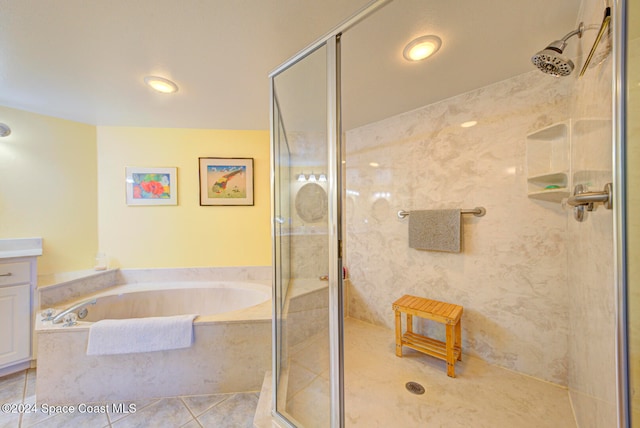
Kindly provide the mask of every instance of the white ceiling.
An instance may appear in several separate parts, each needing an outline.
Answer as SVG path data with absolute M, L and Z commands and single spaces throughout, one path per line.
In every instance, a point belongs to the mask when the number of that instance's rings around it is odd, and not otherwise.
M 369 2 L 365 0 L 35 0 L 0 0 L 0 105 L 100 125 L 229 129 L 269 129 L 269 72 Z M 581 0 L 506 0 L 478 1 L 396 0 L 343 35 L 344 97 L 352 127 L 404 111 L 532 70 L 530 56 L 575 28 Z M 401 49 L 411 38 L 427 33 L 438 34 L 443 40 L 442 50 L 428 62 L 412 65 L 401 59 Z M 144 76 L 149 74 L 165 76 L 177 82 L 181 90 L 172 96 L 155 93 L 141 83 Z

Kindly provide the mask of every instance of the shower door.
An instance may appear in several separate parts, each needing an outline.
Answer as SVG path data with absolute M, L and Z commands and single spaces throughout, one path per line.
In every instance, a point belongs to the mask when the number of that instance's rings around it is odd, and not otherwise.
M 300 55 L 271 74 L 272 102 L 272 117 L 274 284 L 274 365 L 273 369 L 274 415 L 281 423 L 299 427 L 341 426 L 341 348 L 340 339 L 342 311 L 341 293 L 342 287 L 338 218 L 339 184 L 337 170 L 339 151 L 337 73 L 338 37 L 334 37 Z
M 633 214 L 640 209 L 640 170 L 638 166 L 640 159 L 640 0 L 632 0 L 627 3 L 628 17 L 626 39 L 626 81 L 621 82 L 623 95 L 626 95 L 626 116 L 623 128 L 627 134 L 620 137 L 625 140 L 626 162 L 626 212 L 626 264 L 627 284 L 626 296 L 628 347 L 628 378 L 621 395 L 626 392 L 628 403 L 627 425 L 635 428 L 640 427 L 640 281 L 640 223 Z

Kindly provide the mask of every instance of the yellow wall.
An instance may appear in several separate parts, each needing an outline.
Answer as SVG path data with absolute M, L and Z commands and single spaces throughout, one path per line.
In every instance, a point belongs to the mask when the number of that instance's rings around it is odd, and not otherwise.
M 38 273 L 43 274 L 87 269 L 92 267 L 97 249 L 97 189 L 96 130 L 94 126 L 73 122 L 0 106 L 0 121 L 12 127 L 12 135 L 0 139 L 0 238 L 43 237 L 43 255 L 38 260 Z
M 267 265 L 271 264 L 269 157 L 269 131 L 241 131 L 120 127 L 99 126 L 97 130 L 98 153 L 99 212 L 98 216 L 100 251 L 106 252 L 111 267 L 135 268 Z M 198 157 L 254 157 L 255 206 L 199 206 Z M 127 167 L 177 167 L 178 185 L 178 206 L 126 206 L 125 169 Z

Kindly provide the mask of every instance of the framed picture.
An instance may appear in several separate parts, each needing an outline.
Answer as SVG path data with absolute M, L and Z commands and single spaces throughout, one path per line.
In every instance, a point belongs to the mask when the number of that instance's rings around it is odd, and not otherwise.
M 200 206 L 254 205 L 253 178 L 253 158 L 218 158 L 200 157 L 199 161 L 200 183 Z
M 126 167 L 126 195 L 127 205 L 177 205 L 177 168 L 150 168 Z

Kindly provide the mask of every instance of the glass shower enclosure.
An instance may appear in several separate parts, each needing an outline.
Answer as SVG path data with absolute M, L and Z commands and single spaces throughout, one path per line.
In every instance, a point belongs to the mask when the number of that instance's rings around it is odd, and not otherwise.
M 614 225 L 613 213 L 620 210 L 621 193 L 614 200 L 614 210 L 597 209 L 579 223 L 561 201 L 575 192 L 569 182 L 598 190 L 611 181 L 616 192 L 619 187 L 611 159 L 618 143 L 611 136 L 616 126 L 608 99 L 615 69 L 604 55 L 601 66 L 592 68 L 583 79 L 548 77 L 533 69 L 497 82 L 471 83 L 442 115 L 440 100 L 430 101 L 418 90 L 399 92 L 366 74 L 353 75 L 354 64 L 393 68 L 373 52 L 372 36 L 392 41 L 391 22 L 409 16 L 425 20 L 441 3 L 418 0 L 371 1 L 362 10 L 271 73 L 271 115 L 274 318 L 273 331 L 273 417 L 284 427 L 345 427 L 344 332 L 352 318 L 387 328 L 391 300 L 401 292 L 438 294 L 464 303 L 468 323 L 463 330 L 463 348 L 469 355 L 567 387 L 577 426 L 613 426 L 617 416 L 620 426 L 631 426 L 616 392 L 616 296 L 614 240 L 627 232 Z M 406 226 L 394 217 L 396 209 L 432 209 L 440 202 L 472 208 L 478 195 L 490 214 L 480 223 L 470 223 L 469 257 L 455 259 L 405 251 Z M 531 147 L 561 146 L 564 182 L 535 189 Z M 580 8 L 570 2 L 559 2 L 567 19 L 549 32 L 560 35 L 583 20 L 592 25 L 602 18 L 601 2 L 585 0 Z M 361 104 L 388 106 L 390 111 L 374 118 L 358 116 Z M 446 18 L 473 17 L 468 3 Z M 410 108 L 392 106 L 396 100 L 423 97 Z M 414 108 L 429 121 L 396 116 Z M 375 135 L 369 125 L 386 120 L 399 125 L 400 132 L 383 123 Z M 464 128 L 446 115 L 462 122 L 480 118 L 477 128 Z M 536 36 L 520 33 L 513 39 L 522 46 Z M 484 278 L 482 290 L 464 288 L 478 277 Z M 349 256 L 351 280 L 344 280 L 343 259 Z M 532 239 L 540 241 L 536 251 L 517 244 Z M 488 314 L 503 320 L 504 329 L 493 326 Z M 632 374 L 639 372 L 636 353 L 630 362 Z M 452 201 L 452 183 L 460 182 L 456 201 Z M 493 300 L 504 302 L 507 309 L 491 307 Z M 342 89 L 347 113 L 343 130 Z M 535 50 L 521 52 L 526 63 Z M 467 185 L 460 178 L 469 164 Z M 474 158 L 475 150 L 484 153 L 485 160 Z M 392 70 L 401 80 L 412 76 Z M 513 190 L 504 197 L 496 188 Z M 563 322 L 546 325 L 558 315 Z M 623 21 L 614 14 L 614 28 Z M 509 231 L 496 239 L 495 230 Z M 473 105 L 486 92 L 486 101 Z M 481 128 L 492 130 L 486 139 Z M 438 261 L 449 266 L 438 271 Z M 517 128 L 513 135 L 501 131 Z M 348 395 L 347 406 L 355 405 Z M 618 385 L 625 386 L 619 373 Z
M 274 353 L 273 382 L 275 415 L 284 425 L 305 426 L 311 421 L 326 420 L 326 426 L 339 426 L 341 416 L 341 385 L 330 379 L 341 379 L 341 312 L 342 281 L 340 256 L 339 197 L 339 140 L 337 78 L 339 36 L 334 36 L 307 52 L 303 53 L 271 75 L 272 107 L 272 129 L 274 248 Z M 300 391 L 301 387 L 313 383 L 319 392 L 310 398 Z

